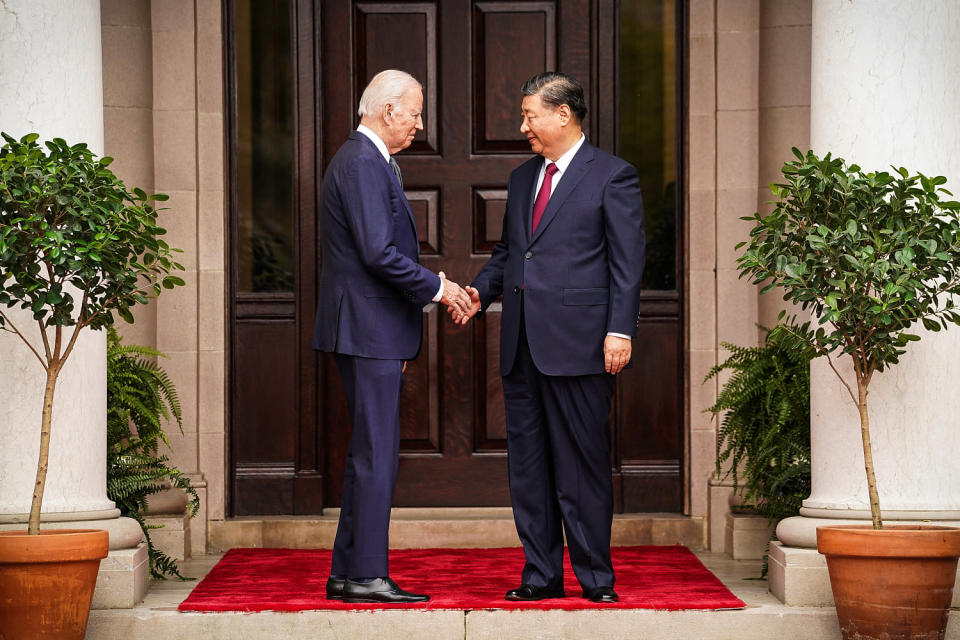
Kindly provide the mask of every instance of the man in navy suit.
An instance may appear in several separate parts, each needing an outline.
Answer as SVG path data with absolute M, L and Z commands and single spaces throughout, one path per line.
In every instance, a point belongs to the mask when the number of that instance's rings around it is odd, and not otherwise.
M 362 95 L 359 107 L 361 123 L 335 155 L 325 175 L 322 188 L 322 239 L 323 261 L 313 343 L 315 350 L 333 353 L 345 390 L 353 429 L 346 462 L 340 515 L 326 597 L 351 602 L 421 602 L 430 597 L 405 591 L 388 577 L 388 531 L 391 505 L 398 465 L 399 429 L 399 398 L 405 362 L 416 357 L 420 349 L 422 308 L 433 300 L 466 311 L 471 301 L 461 287 L 419 265 L 419 243 L 413 215 L 403 191 L 401 173 L 393 155 L 411 144 L 417 131 L 423 129 L 421 114 L 423 100 L 421 85 L 407 73 L 388 69 L 374 76 Z
M 502 236 L 490 259 L 468 289 L 473 303 L 467 315 L 450 310 L 455 321 L 463 322 L 502 295 L 500 363 L 506 412 L 510 491 L 517 529 L 526 554 L 519 587 L 506 593 L 506 600 L 537 600 L 564 596 L 562 568 L 565 531 L 572 566 L 586 598 L 596 602 L 617 602 L 610 552 L 613 505 L 608 418 L 615 377 L 631 359 L 631 338 L 636 330 L 645 248 L 643 209 L 637 173 L 629 163 L 593 147 L 580 130 L 587 111 L 581 84 L 565 74 L 547 71 L 532 78 L 522 86 L 522 131 L 537 155 L 510 174 Z

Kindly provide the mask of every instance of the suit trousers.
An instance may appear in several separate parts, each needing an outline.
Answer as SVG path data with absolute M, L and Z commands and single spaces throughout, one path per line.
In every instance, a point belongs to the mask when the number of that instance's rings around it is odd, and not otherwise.
M 365 358 L 334 353 L 347 399 L 352 428 L 345 467 L 339 523 L 334 545 L 331 574 L 353 578 L 388 577 L 388 533 L 391 506 L 398 466 L 399 438 L 399 398 L 402 381 L 403 362 L 399 360 Z
M 610 543 L 613 513 L 613 493 L 610 462 L 609 413 L 615 378 L 608 374 L 577 376 L 547 376 L 537 369 L 530 352 L 522 312 L 516 360 L 512 369 L 503 379 L 508 449 L 509 486 L 515 521 L 526 557 L 521 582 L 542 587 L 563 582 L 564 531 L 574 572 L 583 589 L 614 585 L 615 578 L 610 555 Z

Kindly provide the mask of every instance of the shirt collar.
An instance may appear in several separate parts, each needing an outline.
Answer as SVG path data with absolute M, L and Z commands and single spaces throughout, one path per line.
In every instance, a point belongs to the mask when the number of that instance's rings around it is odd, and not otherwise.
M 585 136 L 582 132 L 579 140 L 566 152 L 559 158 L 555 162 L 559 173 L 563 173 L 568 168 L 574 157 L 585 141 Z M 544 168 L 551 162 L 545 158 Z
M 386 146 L 382 139 L 373 131 L 368 127 L 362 124 L 360 124 L 356 130 L 369 138 L 375 145 L 387 162 L 390 162 L 390 155 Z

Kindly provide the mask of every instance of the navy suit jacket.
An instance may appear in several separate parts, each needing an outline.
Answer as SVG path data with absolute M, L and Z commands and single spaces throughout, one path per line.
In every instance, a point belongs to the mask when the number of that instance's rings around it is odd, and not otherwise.
M 411 360 L 419 353 L 421 339 L 422 307 L 429 303 L 440 288 L 440 278 L 419 264 L 419 243 L 412 211 L 399 183 L 391 168 L 372 141 L 355 130 L 333 158 L 324 178 L 322 189 L 322 267 L 313 341 L 313 349 L 370 358 Z
M 603 343 L 608 331 L 633 336 L 636 330 L 645 251 L 643 208 L 637 172 L 629 163 L 598 149 L 585 141 L 558 182 L 535 233 L 531 236 L 530 229 L 537 177 L 545 159 L 538 155 L 511 172 L 501 240 L 495 245 L 491 258 L 472 284 L 479 292 L 484 309 L 502 293 L 501 346 L 501 373 L 506 376 L 513 367 L 517 348 L 521 315 L 521 286 L 527 340 L 535 365 L 543 374 L 570 376 L 604 373 Z

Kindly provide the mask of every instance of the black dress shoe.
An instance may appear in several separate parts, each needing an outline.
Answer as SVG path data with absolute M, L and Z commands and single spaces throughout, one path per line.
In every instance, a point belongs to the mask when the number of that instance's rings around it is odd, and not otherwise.
M 612 603 L 620 601 L 618 595 L 612 587 L 598 587 L 588 590 L 584 590 L 583 595 L 585 598 L 593 602 L 600 603 Z
M 565 598 L 565 593 L 563 587 L 555 584 L 542 587 L 529 584 L 523 584 L 519 587 L 506 592 L 505 599 L 509 601 L 534 601 L 555 598 Z
M 346 581 L 343 579 L 338 579 L 331 577 L 329 577 L 326 583 L 326 598 L 330 600 L 341 600 L 343 597 L 344 586 Z
M 427 595 L 411 593 L 402 589 L 389 577 L 375 579 L 367 583 L 358 583 L 347 579 L 343 591 L 342 600 L 347 603 L 408 603 L 425 602 L 431 598 Z

